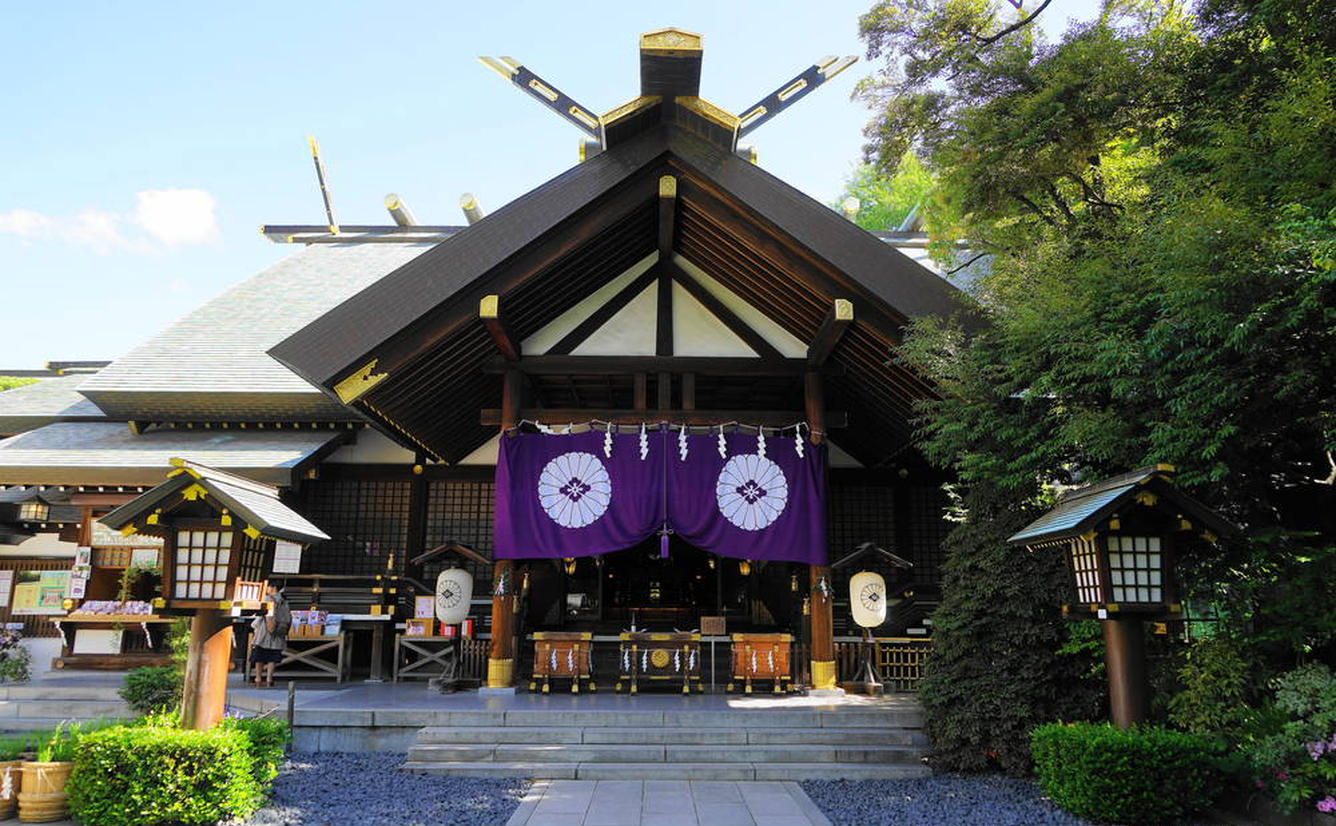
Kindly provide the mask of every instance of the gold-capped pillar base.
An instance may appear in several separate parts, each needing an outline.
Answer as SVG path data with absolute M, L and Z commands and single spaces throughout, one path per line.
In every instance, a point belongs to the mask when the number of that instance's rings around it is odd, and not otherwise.
M 832 690 L 837 688 L 836 675 L 836 663 L 832 661 L 825 662 L 811 661 L 811 668 L 812 682 L 814 690 Z
M 504 689 L 512 687 L 514 672 L 514 659 L 493 659 L 489 658 L 486 687 L 490 689 Z

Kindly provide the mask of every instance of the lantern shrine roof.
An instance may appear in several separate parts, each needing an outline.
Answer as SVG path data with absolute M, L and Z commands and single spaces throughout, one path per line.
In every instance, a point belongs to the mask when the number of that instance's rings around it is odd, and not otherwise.
M 173 458 L 167 480 L 100 518 L 100 522 L 116 530 L 140 529 L 157 523 L 156 515 L 185 501 L 194 501 L 202 498 L 211 505 L 227 511 L 228 515 L 245 524 L 240 527 L 256 535 L 308 544 L 329 539 L 328 535 L 282 502 L 276 487 L 182 459 Z
M 1157 464 L 1100 480 L 1065 493 L 1054 508 L 1007 539 L 1008 544 L 1042 545 L 1062 541 L 1085 533 L 1135 499 L 1141 491 L 1148 491 L 1171 504 L 1178 510 L 1202 523 L 1205 529 L 1219 535 L 1237 532 L 1238 528 L 1214 511 L 1181 491 L 1174 483 L 1174 466 L 1165 464 Z

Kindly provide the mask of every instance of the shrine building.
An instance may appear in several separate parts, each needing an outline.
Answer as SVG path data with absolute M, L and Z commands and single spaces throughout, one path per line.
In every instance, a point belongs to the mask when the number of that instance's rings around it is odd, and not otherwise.
M 339 634 L 336 662 L 308 676 L 396 678 L 426 657 L 410 638 L 463 637 L 461 678 L 501 691 L 571 676 L 557 661 L 578 650 L 600 691 L 614 689 L 644 653 L 643 680 L 700 667 L 648 647 L 627 649 L 625 633 L 695 635 L 754 646 L 780 689 L 828 690 L 855 678 L 858 639 L 848 581 L 860 569 L 885 577 L 886 621 L 876 629 L 897 687 L 912 689 L 938 597 L 947 481 L 915 449 L 915 405 L 937 391 L 897 350 L 910 320 L 968 312 L 962 291 L 925 255 L 926 238 L 912 225 L 873 234 L 765 171 L 741 139 L 853 61 L 822 60 L 738 116 L 700 97 L 701 38 L 669 28 L 642 36 L 639 94 L 601 116 L 509 58 L 488 65 L 584 133 L 579 164 L 486 216 L 469 201 L 465 226 L 420 225 L 398 198 L 386 199 L 394 222 L 379 226 L 298 225 L 264 226 L 268 238 L 295 246 L 293 254 L 217 296 L 117 360 L 0 394 L 0 577 L 11 571 L 0 618 L 59 641 L 59 668 L 124 667 L 163 660 L 162 630 L 176 604 L 210 608 L 236 582 L 283 581 L 290 602 Z M 430 608 L 441 573 L 455 567 L 472 575 L 465 622 L 442 632 Z M 190 519 L 211 518 L 209 533 L 165 530 L 183 496 Z M 245 575 L 220 552 L 247 553 Z

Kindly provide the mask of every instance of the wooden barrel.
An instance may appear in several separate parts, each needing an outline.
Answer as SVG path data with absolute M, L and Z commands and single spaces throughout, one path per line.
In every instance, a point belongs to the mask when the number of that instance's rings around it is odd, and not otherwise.
M 19 821 L 37 823 L 61 820 L 67 817 L 67 800 L 65 786 L 73 766 L 70 762 L 30 762 L 23 763 L 21 789 L 18 795 Z
M 14 815 L 17 804 L 17 798 L 21 785 L 21 767 L 24 761 L 19 760 L 0 761 L 0 820 L 11 819 Z

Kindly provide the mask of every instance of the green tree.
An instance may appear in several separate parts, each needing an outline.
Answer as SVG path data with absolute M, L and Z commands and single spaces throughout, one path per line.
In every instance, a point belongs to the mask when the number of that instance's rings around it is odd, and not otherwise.
M 980 0 L 899 0 L 877 4 L 860 22 L 871 58 L 886 58 L 886 68 L 859 88 L 876 113 L 868 131 L 868 158 L 884 171 L 912 148 L 937 174 L 936 196 L 957 218 L 937 231 L 996 253 L 991 273 L 977 282 L 970 320 L 916 322 L 900 355 L 916 363 L 936 381 L 942 395 L 922 406 L 923 449 L 930 459 L 957 472 L 971 502 L 1009 502 L 1019 510 L 1042 500 L 1044 486 L 1160 461 L 1180 466 L 1180 482 L 1248 527 L 1248 537 L 1186 562 L 1193 590 L 1219 603 L 1270 668 L 1330 654 L 1336 627 L 1333 414 L 1336 402 L 1336 307 L 1336 24 L 1315 0 L 1210 0 L 1190 14 L 1180 2 L 1107 0 L 1097 20 L 1074 26 L 1051 44 L 1030 24 L 1048 3 L 1018 15 L 1008 5 Z M 957 664 L 976 640 L 964 619 L 972 600 L 947 593 L 936 626 L 966 629 L 954 638 L 944 635 L 925 697 L 932 731 L 961 732 L 970 725 L 937 686 L 965 696 L 999 690 L 1001 679 Z M 969 593 L 1033 575 L 1005 563 L 1000 544 L 1012 528 L 994 506 L 972 511 L 946 545 L 959 575 L 944 587 Z M 1062 689 L 1061 672 L 1030 671 L 1025 706 L 1037 716 Z M 1005 718 L 982 716 L 974 724 L 975 738 L 1005 753 L 1017 727 Z M 958 736 L 934 739 L 947 766 L 976 769 L 964 752 L 979 745 Z M 1035 616 L 1053 597 L 1041 588 L 1011 590 L 1035 603 Z M 1056 632 L 1043 644 L 1057 661 Z
M 929 196 L 934 184 L 932 175 L 912 152 L 906 152 L 897 162 L 892 175 L 884 176 L 874 165 L 863 163 L 856 167 L 847 180 L 839 197 L 831 206 L 839 211 L 847 197 L 858 198 L 859 208 L 854 220 L 860 227 L 872 231 L 897 229 L 913 210 Z

